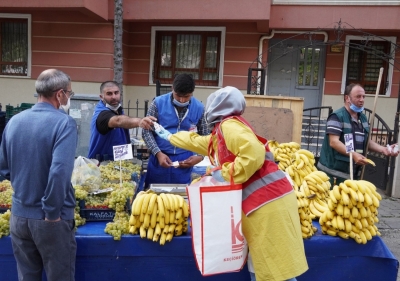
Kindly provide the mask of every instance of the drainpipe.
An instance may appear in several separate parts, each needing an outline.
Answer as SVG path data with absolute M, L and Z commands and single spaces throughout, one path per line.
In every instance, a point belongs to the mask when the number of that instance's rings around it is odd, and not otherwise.
M 269 35 L 262 36 L 259 41 L 259 55 L 258 68 L 261 68 L 262 66 L 261 61 L 262 63 L 263 47 L 263 42 L 264 40 L 273 38 L 275 34 L 300 34 L 310 32 L 308 31 L 277 31 L 273 29 Z M 311 34 L 319 34 L 324 35 L 324 41 L 322 42 L 326 43 L 328 40 L 328 33 L 324 31 L 312 31 Z M 267 83 L 265 83 L 265 86 L 264 93 L 266 93 L 266 89 Z M 267 81 L 267 77 L 265 77 L 265 81 Z

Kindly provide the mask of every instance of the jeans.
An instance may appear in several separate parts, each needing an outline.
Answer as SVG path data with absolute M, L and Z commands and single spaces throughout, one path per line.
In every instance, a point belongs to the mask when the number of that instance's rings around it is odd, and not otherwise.
M 255 273 L 250 272 L 251 281 L 256 281 Z M 295 281 L 298 279 L 294 278 L 290 278 L 292 279 L 284 280 L 285 281 Z

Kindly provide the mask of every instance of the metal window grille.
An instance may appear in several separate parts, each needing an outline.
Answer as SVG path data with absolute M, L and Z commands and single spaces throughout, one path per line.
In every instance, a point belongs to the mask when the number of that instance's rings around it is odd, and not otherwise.
M 185 73 L 192 75 L 197 85 L 214 86 L 218 86 L 219 74 L 219 61 L 221 41 L 221 32 L 181 32 L 161 31 L 156 33 L 156 50 L 154 60 L 154 64 L 153 83 L 159 80 L 161 84 L 172 84 L 174 78 L 176 74 Z
M 0 57 L 1 75 L 27 76 L 28 67 L 28 23 L 27 19 L 0 19 Z
M 381 67 L 384 67 L 384 71 L 382 79 L 381 87 L 379 90 L 379 94 L 384 95 L 386 91 L 388 72 L 388 62 L 379 57 L 388 53 L 390 46 L 389 42 L 379 41 L 371 41 L 367 43 L 362 41 L 352 40 L 350 43 L 349 53 L 348 58 L 346 84 L 355 83 L 361 84 L 367 94 L 375 94 L 379 75 L 379 71 Z

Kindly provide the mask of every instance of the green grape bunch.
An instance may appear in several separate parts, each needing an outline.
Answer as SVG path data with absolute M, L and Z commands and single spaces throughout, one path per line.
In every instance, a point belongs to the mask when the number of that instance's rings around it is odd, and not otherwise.
M 102 165 L 100 166 L 101 176 L 103 182 L 119 182 L 120 180 L 120 175 L 122 179 L 122 182 L 129 181 L 131 180 L 131 175 L 136 172 L 139 176 L 141 172 L 141 166 L 136 164 L 134 164 L 128 160 L 123 160 L 125 161 L 121 161 L 121 172 L 120 169 L 120 162 L 118 161 L 111 161 L 106 165 Z
M 80 185 L 75 185 L 73 186 L 75 190 L 75 196 L 76 200 L 84 200 L 88 197 L 88 193 L 86 189 L 85 191 L 85 188 Z
M 128 234 L 129 232 L 129 216 L 130 215 L 125 212 L 116 212 L 114 217 L 113 222 L 111 222 L 107 223 L 104 231 L 114 237 L 114 240 L 121 240 L 121 236 L 124 234 Z
M 82 225 L 85 225 L 86 223 L 86 219 L 81 217 L 80 214 L 80 208 L 77 206 L 76 206 L 74 214 L 75 226 L 75 231 L 78 229 L 76 228 Z
M 0 215 L 0 238 L 4 236 L 8 236 L 10 233 L 10 225 L 9 220 L 10 222 L 11 211 L 9 210 L 8 209 L 5 213 L 1 214 Z
M 10 208 L 12 204 L 12 196 L 14 192 L 10 181 L 8 180 L 4 180 L 0 182 L 0 208 Z

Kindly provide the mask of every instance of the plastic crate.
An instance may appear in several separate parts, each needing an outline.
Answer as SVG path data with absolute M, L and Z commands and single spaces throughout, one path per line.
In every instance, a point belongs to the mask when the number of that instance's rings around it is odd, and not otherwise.
M 107 208 L 103 209 L 99 208 L 90 208 L 86 209 L 85 206 L 85 201 L 83 200 L 79 200 L 80 214 L 81 217 L 86 219 L 86 221 L 112 221 L 114 218 L 115 214 L 115 210 Z M 131 209 L 130 198 L 129 200 L 128 198 L 125 206 L 125 210 L 130 214 Z
M 6 105 L 6 119 L 8 120 L 13 115 L 13 111 L 14 107 L 10 105 Z
M 19 106 L 15 107 L 10 105 L 6 105 L 6 120 L 8 121 L 12 117 L 17 114 L 27 109 L 31 108 L 34 104 L 28 103 L 21 103 L 21 106 Z
M 36 104 L 28 103 L 21 103 L 20 106 L 20 108 L 24 110 L 24 109 L 28 109 L 34 106 Z
M 2 214 L 6 212 L 6 211 L 10 209 L 8 208 L 0 208 L 0 214 Z
M 131 139 L 133 157 L 134 157 L 140 160 L 147 159 L 149 158 L 150 154 L 150 152 L 147 146 L 144 142 L 143 140 L 139 140 L 134 138 Z

